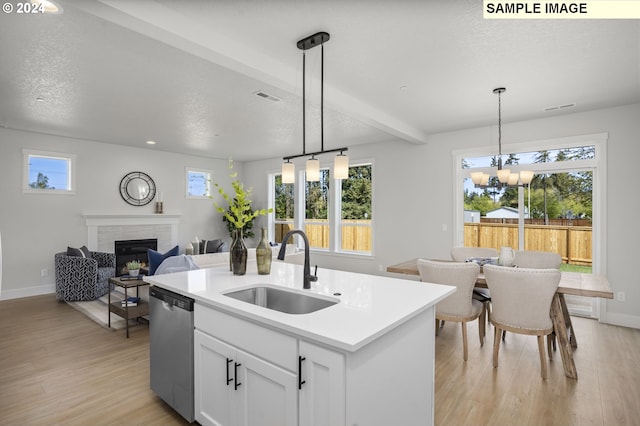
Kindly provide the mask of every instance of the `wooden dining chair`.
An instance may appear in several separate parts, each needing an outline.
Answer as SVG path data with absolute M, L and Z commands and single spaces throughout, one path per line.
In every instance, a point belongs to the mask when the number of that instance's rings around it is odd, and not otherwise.
M 431 283 L 451 285 L 457 287 L 457 291 L 436 305 L 436 336 L 438 333 L 439 321 L 461 322 L 463 345 L 463 359 L 467 362 L 468 356 L 467 333 L 466 323 L 479 318 L 483 308 L 481 302 L 473 299 L 472 294 L 477 277 L 481 268 L 475 263 L 437 261 L 422 259 L 418 259 L 417 263 L 420 275 L 422 281 Z M 479 336 L 481 348 L 484 342 L 484 324 L 479 322 Z
M 498 355 L 502 330 L 520 334 L 537 336 L 542 378 L 547 379 L 547 366 L 544 345 L 544 336 L 550 336 L 553 331 L 553 325 L 550 315 L 551 304 L 560 280 L 560 271 L 555 269 L 514 268 L 491 265 L 485 265 L 483 269 L 486 281 L 492 295 L 492 314 L 490 320 L 495 328 L 493 354 L 493 367 L 498 368 Z
M 494 258 L 499 256 L 498 250 L 486 247 L 453 247 L 450 253 L 452 260 L 459 262 L 463 262 L 473 258 Z M 485 331 L 489 323 L 489 319 L 491 311 L 491 297 L 488 289 L 483 289 L 475 288 L 473 291 L 473 298 L 483 303 L 483 310 L 481 314 L 481 321 L 485 324 L 484 329 Z

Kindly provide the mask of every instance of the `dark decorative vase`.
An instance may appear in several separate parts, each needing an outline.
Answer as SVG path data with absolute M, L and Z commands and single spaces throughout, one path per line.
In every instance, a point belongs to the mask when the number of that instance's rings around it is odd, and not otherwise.
M 256 257 L 258 273 L 260 275 L 266 275 L 270 274 L 271 265 L 272 259 L 272 249 L 268 241 L 266 228 L 262 228 L 262 236 L 256 249 Z
M 229 270 L 233 272 L 233 264 L 232 262 L 233 258 L 232 251 L 232 247 L 234 247 L 237 239 L 238 231 L 235 229 L 231 231 L 232 241 L 229 247 Z
M 243 239 L 242 229 L 237 229 L 235 232 L 235 238 L 230 249 L 230 255 L 231 259 L 232 271 L 234 275 L 246 275 L 246 267 L 247 263 L 248 251 Z

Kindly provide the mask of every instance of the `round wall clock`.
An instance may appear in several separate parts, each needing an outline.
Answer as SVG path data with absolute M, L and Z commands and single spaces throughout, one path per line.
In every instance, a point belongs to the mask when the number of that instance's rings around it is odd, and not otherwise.
M 124 201 L 133 206 L 143 206 L 149 204 L 154 199 L 156 192 L 156 188 L 155 183 L 151 177 L 145 173 L 141 172 L 130 172 L 124 176 L 120 183 L 119 187 L 120 193 Z

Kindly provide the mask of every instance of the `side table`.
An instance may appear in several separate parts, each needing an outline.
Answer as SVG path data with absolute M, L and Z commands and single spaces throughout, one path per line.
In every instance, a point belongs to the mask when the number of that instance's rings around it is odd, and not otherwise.
M 110 329 L 110 315 L 113 313 L 125 319 L 126 329 L 126 337 L 129 338 L 129 319 L 138 318 L 149 314 L 149 306 L 147 302 L 142 300 L 138 301 L 137 306 L 122 306 L 121 301 L 119 300 L 112 302 L 111 299 L 111 290 L 108 293 L 108 325 Z M 138 290 L 140 286 L 150 285 L 149 283 L 139 279 L 122 279 L 121 277 L 109 278 L 109 283 L 119 287 L 124 288 L 124 300 L 128 300 L 128 290 L 135 287 L 136 291 L 136 298 L 138 295 Z

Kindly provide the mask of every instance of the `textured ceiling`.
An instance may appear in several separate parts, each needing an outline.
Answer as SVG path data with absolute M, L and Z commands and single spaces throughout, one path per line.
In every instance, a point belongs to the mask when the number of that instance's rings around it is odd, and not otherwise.
M 3 14 L 0 19 L 0 126 L 141 147 L 146 140 L 156 140 L 155 149 L 221 158 L 231 156 L 240 161 L 296 154 L 302 152 L 302 54 L 295 41 L 320 30 L 332 34 L 325 46 L 325 149 L 398 139 L 414 143 L 426 143 L 429 134 L 496 123 L 497 100 L 491 89 L 504 85 L 503 118 L 505 122 L 640 102 L 640 22 L 632 20 L 483 20 L 480 1 L 368 1 L 304 0 L 126 1 L 60 0 L 64 14 L 46 16 Z M 319 48 L 307 51 L 307 151 L 319 150 Z M 254 95 L 260 90 L 280 99 L 277 103 Z M 574 103 L 575 107 L 548 112 L 544 108 Z

